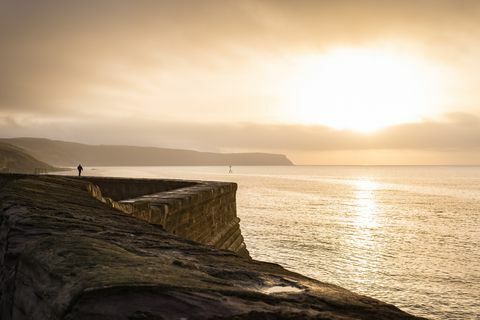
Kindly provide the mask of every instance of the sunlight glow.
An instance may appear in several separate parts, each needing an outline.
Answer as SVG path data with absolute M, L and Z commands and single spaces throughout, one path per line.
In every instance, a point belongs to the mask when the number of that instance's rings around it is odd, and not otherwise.
M 407 56 L 380 49 L 366 49 L 344 48 L 330 51 L 323 55 L 302 56 L 296 60 L 289 91 L 289 120 L 305 124 L 321 124 L 340 129 L 369 132 L 395 124 L 420 120 L 424 116 L 439 112 L 438 107 L 442 99 L 441 81 L 446 76 L 441 74 L 442 70 L 414 56 Z
M 376 217 L 377 205 L 375 197 L 375 191 L 378 187 L 376 183 L 372 181 L 368 180 L 357 180 L 355 183 L 356 190 L 355 193 L 355 200 L 357 211 L 357 218 L 355 223 L 358 227 L 363 228 L 368 228 L 377 226 Z

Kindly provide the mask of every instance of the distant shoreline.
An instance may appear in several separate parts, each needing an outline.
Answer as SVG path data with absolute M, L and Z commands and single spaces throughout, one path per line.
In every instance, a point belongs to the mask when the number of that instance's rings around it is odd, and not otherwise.
M 0 139 L 0 142 L 7 143 L 22 149 L 29 154 L 39 160 L 54 166 L 64 167 L 80 163 L 85 166 L 210 166 L 231 166 L 247 165 L 251 166 L 262 165 L 272 166 L 277 165 L 294 165 L 285 155 L 279 154 L 255 152 L 245 153 L 226 153 L 204 152 L 189 150 L 151 147 L 116 145 L 92 145 L 39 138 L 11 138 L 7 139 Z

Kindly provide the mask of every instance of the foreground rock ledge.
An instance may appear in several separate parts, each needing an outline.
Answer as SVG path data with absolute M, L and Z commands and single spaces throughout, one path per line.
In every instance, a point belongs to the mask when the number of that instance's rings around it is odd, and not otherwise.
M 92 196 L 90 181 L 65 177 L 0 175 L 1 222 L 0 237 L 0 251 L 1 319 L 259 319 L 418 319 L 393 306 L 368 297 L 355 294 L 340 287 L 320 282 L 286 270 L 275 264 L 255 261 L 232 252 L 199 244 L 168 232 L 162 227 L 131 216 Z

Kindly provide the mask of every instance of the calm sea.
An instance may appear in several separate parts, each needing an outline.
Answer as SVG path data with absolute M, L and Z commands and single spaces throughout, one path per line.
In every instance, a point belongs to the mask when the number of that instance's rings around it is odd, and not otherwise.
M 480 319 L 480 167 L 372 166 L 296 166 L 292 167 L 233 167 L 233 174 L 228 174 L 228 167 L 112 167 L 86 168 L 85 174 L 89 175 L 156 178 L 178 178 L 232 181 L 238 183 L 237 202 L 242 231 L 249 251 L 254 259 L 280 263 L 287 268 L 320 280 L 336 284 L 361 294 L 365 294 L 396 305 L 405 311 L 435 319 Z

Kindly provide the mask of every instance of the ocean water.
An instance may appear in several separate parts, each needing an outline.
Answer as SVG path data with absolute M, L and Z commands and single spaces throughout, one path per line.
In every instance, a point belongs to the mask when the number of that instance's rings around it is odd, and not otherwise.
M 238 183 L 237 206 L 245 242 L 253 258 L 282 264 L 286 268 L 323 281 L 336 284 L 358 293 L 368 295 L 393 304 L 410 313 L 434 319 L 480 319 L 480 167 L 394 166 L 296 166 L 292 167 L 234 167 L 232 175 L 228 173 L 228 167 L 109 167 L 85 168 L 85 175 L 159 178 L 177 178 L 231 181 Z

